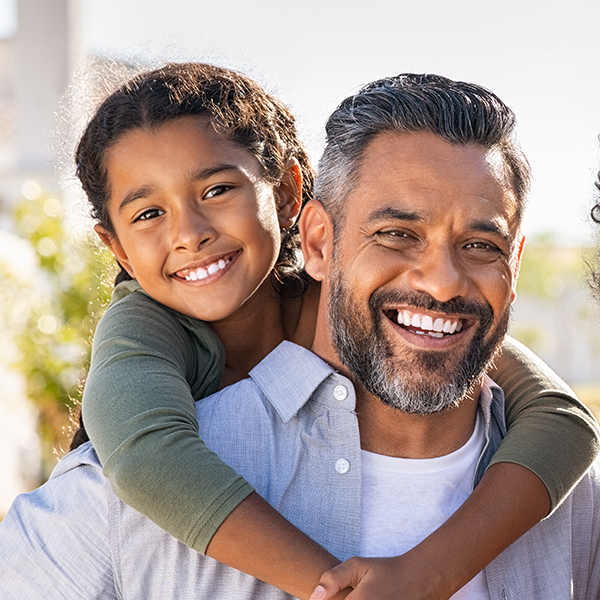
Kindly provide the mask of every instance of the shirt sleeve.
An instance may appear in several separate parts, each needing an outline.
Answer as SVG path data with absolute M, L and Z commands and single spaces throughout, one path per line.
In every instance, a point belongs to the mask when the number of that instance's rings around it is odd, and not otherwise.
M 591 465 L 600 451 L 600 432 L 597 421 L 592 414 L 577 398 L 572 390 L 540 359 L 516 340 L 507 337 L 503 345 L 502 351 L 490 375 L 504 391 L 506 402 L 506 413 L 508 433 L 490 463 L 511 462 L 522 465 L 532 471 L 543 481 L 550 495 L 552 511 L 561 503 Z
M 35 491 L 17 497 L 0 526 L 0 598 L 7 600 L 117 600 L 112 571 L 108 529 L 108 511 L 105 488 L 106 480 L 102 475 L 100 465 L 79 464 L 47 482 Z M 77 457 L 85 454 L 82 447 L 61 462 L 77 461 Z
M 149 518 L 166 531 L 198 552 L 204 553 L 214 533 L 229 514 L 254 488 L 206 447 L 198 435 L 195 402 L 217 390 L 223 367 L 223 356 L 214 348 L 222 349 L 214 332 L 197 320 L 193 326 L 197 328 L 193 336 L 185 326 L 185 319 L 177 319 L 170 311 L 141 292 L 135 292 L 110 306 L 100 322 L 95 334 L 90 371 L 85 385 L 82 407 L 83 421 L 114 491 L 119 498 Z

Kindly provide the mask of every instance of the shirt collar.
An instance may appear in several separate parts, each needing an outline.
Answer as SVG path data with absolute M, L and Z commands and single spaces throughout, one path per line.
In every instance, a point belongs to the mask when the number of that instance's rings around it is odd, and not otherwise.
M 312 352 L 288 341 L 284 341 L 274 350 L 248 374 L 272 404 L 284 422 L 288 421 L 309 399 L 322 382 L 335 372 L 333 368 Z
M 503 391 L 488 375 L 484 375 L 479 401 L 479 405 L 483 413 L 486 433 L 490 431 L 492 418 L 496 420 L 502 436 L 506 436 L 506 428 L 504 402 L 504 395 Z
M 351 388 L 350 382 L 336 372 L 333 368 L 314 353 L 289 341 L 284 341 L 250 372 L 250 377 L 269 400 L 285 423 L 293 417 L 306 403 L 317 389 L 330 375 L 335 374 L 343 381 L 347 381 Z M 492 416 L 498 422 L 502 435 L 506 434 L 503 391 L 489 376 L 485 375 L 482 386 L 479 402 L 483 413 L 486 433 L 490 431 Z M 282 370 L 282 365 L 287 366 Z

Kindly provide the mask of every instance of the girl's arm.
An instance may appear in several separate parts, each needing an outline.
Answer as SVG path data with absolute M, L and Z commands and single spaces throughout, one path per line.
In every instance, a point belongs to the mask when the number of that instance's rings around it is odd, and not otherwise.
M 471 579 L 512 543 L 559 505 L 591 464 L 599 451 L 600 432 L 596 421 L 588 409 L 579 402 L 568 386 L 537 357 L 514 339 L 504 341 L 502 353 L 490 375 L 505 391 L 508 432 L 481 481 L 467 500 L 447 522 L 417 546 L 402 556 L 383 559 L 353 558 L 325 573 L 311 600 L 322 600 L 333 597 L 337 590 L 348 587 L 356 587 L 349 600 L 372 598 L 447 599 Z
M 308 598 L 323 571 L 340 562 L 294 527 L 255 493 L 252 487 L 205 446 L 198 435 L 195 401 L 217 390 L 223 370 L 222 349 L 214 333 L 201 323 L 175 314 L 137 290 L 111 306 L 99 324 L 94 340 L 92 363 L 85 387 L 82 409 L 85 426 L 116 495 L 190 547 L 263 580 L 301 598 Z M 121 285 L 136 286 L 135 282 Z

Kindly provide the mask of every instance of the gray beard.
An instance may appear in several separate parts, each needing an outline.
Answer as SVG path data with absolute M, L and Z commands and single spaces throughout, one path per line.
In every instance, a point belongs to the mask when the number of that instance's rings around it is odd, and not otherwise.
M 490 305 L 460 298 L 441 303 L 426 294 L 412 292 L 406 294 L 376 290 L 369 299 L 369 312 L 361 311 L 336 267 L 333 275 L 331 293 L 328 305 L 328 317 L 334 346 L 340 360 L 367 390 L 387 405 L 411 413 L 425 415 L 442 411 L 458 404 L 479 380 L 495 356 L 508 328 L 510 317 L 510 305 L 502 314 L 493 330 L 493 311 Z M 383 332 L 382 319 L 388 318 L 382 313 L 382 307 L 389 303 L 475 318 L 479 323 L 469 347 L 460 355 L 451 350 L 447 352 L 407 352 L 401 356 L 396 356 L 391 343 Z M 492 333 L 486 341 L 487 332 Z

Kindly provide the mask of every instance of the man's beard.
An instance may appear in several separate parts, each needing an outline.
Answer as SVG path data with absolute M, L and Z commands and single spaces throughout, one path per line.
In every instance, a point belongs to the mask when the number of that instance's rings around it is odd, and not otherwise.
M 369 314 L 359 308 L 358 303 L 349 291 L 337 267 L 333 275 L 328 314 L 333 343 L 340 360 L 367 390 L 387 405 L 415 414 L 431 414 L 457 405 L 479 380 L 493 359 L 508 328 L 510 317 L 510 304 L 501 315 L 492 331 L 494 316 L 490 305 L 460 298 L 439 302 L 427 294 L 414 292 L 405 293 L 376 290 L 369 299 Z M 395 356 L 393 345 L 383 331 L 382 320 L 387 318 L 381 308 L 387 305 L 404 306 L 475 319 L 477 323 L 471 342 L 463 354 L 452 348 L 446 351 L 406 350 L 404 355 Z

